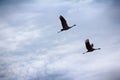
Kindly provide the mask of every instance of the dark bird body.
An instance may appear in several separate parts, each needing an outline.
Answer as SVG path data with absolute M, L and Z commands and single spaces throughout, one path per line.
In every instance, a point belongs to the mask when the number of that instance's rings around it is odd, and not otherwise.
M 62 27 L 61 31 L 58 32 L 58 33 L 65 30 L 67 30 L 77 25 L 74 25 L 70 27 L 68 26 L 67 22 L 64 17 L 60 15 L 60 18 L 59 16 L 62 26 Z
M 86 54 L 85 53 L 94 51 L 95 50 L 100 50 L 102 48 L 96 48 L 96 49 L 92 47 L 95 45 L 91 44 L 90 45 L 89 39 L 86 39 L 85 43 L 87 51 L 87 52 L 84 53 L 82 54 Z

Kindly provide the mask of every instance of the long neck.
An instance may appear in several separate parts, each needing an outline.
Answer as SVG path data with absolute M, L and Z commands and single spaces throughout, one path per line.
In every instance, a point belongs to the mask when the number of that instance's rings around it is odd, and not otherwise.
M 93 49 L 96 50 L 100 50 L 102 48 L 95 48 L 97 49 Z
M 73 25 L 72 27 L 71 25 L 71 28 L 75 26 L 77 25 Z

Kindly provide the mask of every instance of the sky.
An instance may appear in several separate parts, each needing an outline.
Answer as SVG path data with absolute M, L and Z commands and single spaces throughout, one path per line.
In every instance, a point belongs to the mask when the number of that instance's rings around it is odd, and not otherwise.
M 0 0 L 0 80 L 120 80 L 120 63 L 119 65 L 120 57 L 120 35 L 119 37 L 120 31 L 120 8 L 119 10 L 120 4 L 120 0 Z M 70 27 L 74 24 L 78 25 L 68 30 L 60 33 L 56 33 L 62 28 L 59 18 L 60 15 L 64 16 Z M 89 53 L 83 54 L 82 53 L 86 52 L 85 41 L 88 38 L 92 44 L 93 43 L 95 48 L 101 48 L 101 50 L 97 50 Z

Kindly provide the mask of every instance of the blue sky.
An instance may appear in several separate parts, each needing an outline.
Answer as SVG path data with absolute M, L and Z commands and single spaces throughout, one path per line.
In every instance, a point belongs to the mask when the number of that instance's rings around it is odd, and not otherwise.
M 120 53 L 120 35 L 119 37 L 120 31 L 120 22 L 119 24 L 120 18 L 120 12 L 119 7 L 120 1 L 118 0 L 60 0 L 5 0 L 1 0 L 0 3 L 0 80 L 120 80 L 120 63 L 119 65 L 120 57 L 119 59 Z M 78 25 L 67 31 L 62 32 L 58 34 L 57 32 L 61 29 L 61 24 L 59 18 L 60 15 L 63 15 L 67 19 L 69 26 L 74 24 Z M 83 55 L 82 53 L 86 51 L 84 42 L 88 37 L 92 43 L 93 42 L 96 48 L 100 47 L 102 49 L 97 51 Z

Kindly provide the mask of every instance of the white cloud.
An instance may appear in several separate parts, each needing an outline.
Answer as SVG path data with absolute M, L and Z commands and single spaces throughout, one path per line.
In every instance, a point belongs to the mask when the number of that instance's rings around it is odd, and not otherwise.
M 7 27 L 2 29 L 1 28 L 0 36 L 1 34 L 1 38 L 0 43 L 1 43 L 0 47 L 1 51 L 9 51 L 7 52 L 12 51 L 14 51 L 20 48 L 21 47 L 23 47 L 24 45 L 28 45 L 32 42 L 30 41 L 33 41 L 38 38 L 41 37 L 42 34 L 41 34 L 40 30 L 36 29 L 38 30 L 34 29 L 28 29 L 24 30 L 17 28 L 10 27 L 12 28 L 8 27 Z

